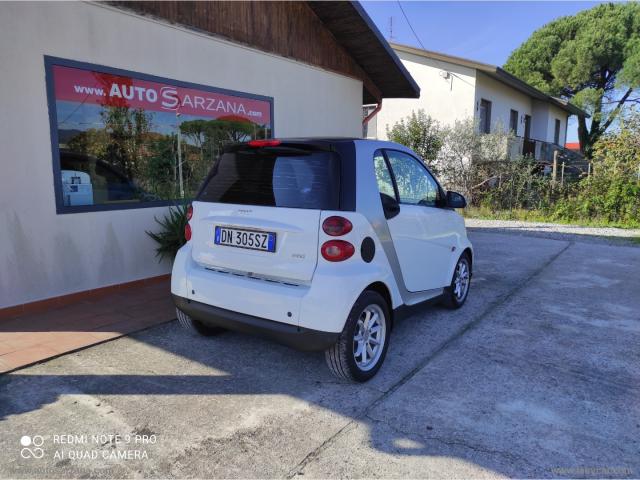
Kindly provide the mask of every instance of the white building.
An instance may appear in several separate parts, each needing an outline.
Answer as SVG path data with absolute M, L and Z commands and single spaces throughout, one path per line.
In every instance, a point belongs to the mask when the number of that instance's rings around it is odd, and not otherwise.
M 566 141 L 568 118 L 572 115 L 586 115 L 582 110 L 560 99 L 549 96 L 496 66 L 448 55 L 397 44 L 390 44 L 421 89 L 421 96 L 417 99 L 390 99 L 383 102 L 381 109 L 369 123 L 366 135 L 370 138 L 386 139 L 386 131 L 403 118 L 420 109 L 443 125 L 450 125 L 457 121 L 473 118 L 477 120 L 480 131 L 487 133 L 499 127 L 512 130 L 520 140 L 516 145 L 517 154 L 534 154 L 536 158 L 546 157 L 554 149 L 563 147 Z
M 419 89 L 358 2 L 167 2 L 0 2 L 0 62 L 2 66 L 2 87 L 0 91 L 0 160 L 2 184 L 0 191 L 0 318 L 81 299 L 90 291 L 168 275 L 171 265 L 155 258 L 155 244 L 145 232 L 160 229 L 153 218 L 165 216 L 169 206 L 192 198 L 219 150 L 220 128 L 229 135 L 239 130 L 241 139 L 269 136 L 362 136 L 362 105 L 400 96 L 419 97 Z M 200 134 L 176 133 L 187 122 L 206 124 L 212 128 Z M 115 130 L 126 124 L 123 114 L 140 128 Z M 245 124 L 231 133 L 231 125 Z

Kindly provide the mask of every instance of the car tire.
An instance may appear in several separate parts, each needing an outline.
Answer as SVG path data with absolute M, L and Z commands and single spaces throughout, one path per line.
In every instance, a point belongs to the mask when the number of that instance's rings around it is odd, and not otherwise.
M 442 302 L 447 308 L 454 309 L 460 308 L 465 302 L 469 293 L 471 278 L 471 263 L 469 255 L 465 252 L 460 257 L 455 267 L 450 286 L 446 287 L 443 293 Z
M 391 318 L 388 304 L 379 293 L 367 290 L 360 295 L 351 310 L 341 334 L 335 344 L 325 351 L 325 356 L 327 364 L 332 373 L 339 378 L 354 382 L 364 382 L 372 378 L 378 371 L 384 361 L 388 347 L 391 327 Z
M 181 327 L 192 332 L 197 333 L 204 336 L 214 336 L 219 334 L 225 331 L 225 329 L 218 327 L 214 327 L 208 326 L 192 318 L 181 310 L 176 308 L 176 313 L 178 321 Z

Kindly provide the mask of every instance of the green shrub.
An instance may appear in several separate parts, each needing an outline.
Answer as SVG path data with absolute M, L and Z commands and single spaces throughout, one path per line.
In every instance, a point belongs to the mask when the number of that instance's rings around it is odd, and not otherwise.
M 161 230 L 157 233 L 146 231 L 147 235 L 157 242 L 156 255 L 160 261 L 166 258 L 174 259 L 177 252 L 186 242 L 184 235 L 185 224 L 187 223 L 186 214 L 187 205 L 178 205 L 180 206 L 170 208 L 167 214 L 161 219 L 154 217 L 155 221 L 161 226 Z
M 437 167 L 435 161 L 442 145 L 442 135 L 438 122 L 425 114 L 424 110 L 421 109 L 416 112 L 412 111 L 411 115 L 397 123 L 390 129 L 387 126 L 387 136 L 389 140 L 406 146 L 416 152 L 430 168 L 437 174 Z

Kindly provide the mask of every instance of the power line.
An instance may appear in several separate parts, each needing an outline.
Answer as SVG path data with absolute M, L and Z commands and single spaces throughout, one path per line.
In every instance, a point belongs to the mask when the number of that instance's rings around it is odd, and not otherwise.
M 397 0 L 397 3 L 409 27 L 413 33 L 416 39 L 423 50 L 428 50 L 424 46 L 412 25 L 401 4 L 400 0 Z M 470 83 L 460 76 L 454 73 L 449 71 L 445 68 L 448 72 L 451 75 L 472 86 L 472 84 Z M 445 63 L 436 59 L 432 59 L 442 65 Z
M 420 46 L 421 46 L 423 50 L 427 50 L 426 49 L 420 39 L 413 27 L 401 4 L 400 0 L 397 0 L 397 3 L 409 27 L 413 33 Z

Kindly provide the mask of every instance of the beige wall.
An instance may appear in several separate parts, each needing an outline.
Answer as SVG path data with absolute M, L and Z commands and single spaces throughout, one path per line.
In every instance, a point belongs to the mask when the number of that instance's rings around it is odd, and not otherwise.
M 379 139 L 386 139 L 386 126 L 392 127 L 395 123 L 408 116 L 414 111 L 422 109 L 430 116 L 445 126 L 452 124 L 457 120 L 474 117 L 475 70 L 445 62 L 430 59 L 404 52 L 395 51 L 411 75 L 421 88 L 421 94 L 419 99 L 383 99 L 383 107 L 376 117 L 377 122 L 375 130 Z M 375 133 L 372 128 L 369 138 L 375 138 Z M 442 73 L 449 72 L 448 78 L 443 78 Z
M 512 109 L 518 112 L 517 136 L 524 136 L 524 115 L 532 115 L 532 101 L 530 97 L 480 72 L 477 73 L 475 104 L 475 115 L 479 115 L 479 105 L 482 98 L 492 102 L 491 111 L 491 132 L 500 127 L 507 132 L 509 127 L 510 113 Z
M 43 56 L 48 55 L 136 71 L 168 78 L 274 97 L 275 132 L 277 136 L 333 135 L 360 137 L 362 85 L 359 81 L 299 63 L 102 6 L 88 3 L 0 3 L 0 63 L 2 70 L 0 97 L 0 131 L 2 186 L 0 190 L 0 308 L 54 296 L 167 273 L 171 269 L 168 263 L 159 264 L 154 256 L 154 245 L 144 231 L 157 228 L 152 217 L 165 213 L 166 208 L 141 209 L 58 215 L 55 210 L 51 151 Z
M 563 110 L 553 105 L 549 105 L 548 126 L 548 132 L 546 141 L 550 142 L 554 142 L 555 122 L 556 119 L 560 120 L 560 131 L 559 140 L 558 144 L 562 146 L 566 143 L 566 138 L 568 118 L 567 113 Z
M 532 138 L 538 140 L 554 143 L 555 121 L 556 119 L 560 120 L 560 126 L 559 145 L 563 146 L 566 142 L 568 117 L 567 112 L 560 108 L 545 102 L 534 101 L 534 117 L 532 129 Z

